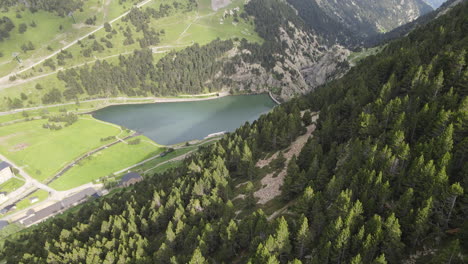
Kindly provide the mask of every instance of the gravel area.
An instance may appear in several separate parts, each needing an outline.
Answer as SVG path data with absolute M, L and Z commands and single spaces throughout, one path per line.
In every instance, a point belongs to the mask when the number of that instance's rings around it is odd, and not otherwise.
M 281 194 L 281 190 L 280 189 L 284 181 L 287 171 L 287 166 L 285 166 L 278 176 L 274 177 L 275 174 L 273 173 L 267 175 L 261 180 L 262 188 L 253 194 L 254 196 L 259 199 L 258 204 L 265 204 Z M 286 159 L 286 163 L 287 165 L 293 156 L 298 156 L 300 152 L 310 136 L 311 136 L 316 127 L 315 124 L 313 124 L 307 127 L 307 132 L 303 135 L 299 136 L 291 145 L 291 147 L 284 152 L 284 156 Z M 278 152 L 268 159 L 257 162 L 257 167 L 261 168 L 269 164 L 273 159 L 277 157 Z M 316 115 L 311 118 L 314 123 L 320 116 Z

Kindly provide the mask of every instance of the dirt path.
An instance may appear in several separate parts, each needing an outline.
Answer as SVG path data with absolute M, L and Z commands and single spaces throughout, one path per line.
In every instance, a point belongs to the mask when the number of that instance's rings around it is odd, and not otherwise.
M 281 190 L 280 189 L 283 184 L 285 175 L 287 174 L 287 166 L 285 166 L 281 172 L 277 176 L 275 173 L 271 173 L 265 176 L 261 181 L 262 188 L 254 193 L 254 196 L 259 199 L 258 202 L 260 204 L 265 204 L 281 194 Z M 299 136 L 291 145 L 289 149 L 283 154 L 286 159 L 285 164 L 289 163 L 293 156 L 298 156 L 308 139 L 312 134 L 315 130 L 316 126 L 313 124 L 307 127 L 307 132 L 303 135 Z M 263 167 L 269 164 L 279 153 L 275 153 L 274 155 L 267 160 L 261 160 L 257 163 L 256 167 Z M 312 121 L 314 122 L 319 118 L 318 114 L 312 117 Z
M 52 75 L 56 74 L 60 71 L 62 71 L 76 68 L 81 67 L 87 64 L 91 64 L 99 60 L 103 60 L 115 57 L 122 55 L 127 55 L 132 53 L 135 51 L 126 51 L 121 53 L 98 58 L 65 68 L 61 67 L 54 71 L 47 73 L 35 76 L 25 79 L 18 78 L 14 81 L 0 82 L 0 90 L 20 85 Z M 186 47 L 191 45 L 195 42 L 192 42 L 188 44 L 170 45 L 159 46 L 149 47 L 153 50 L 151 51 L 156 54 L 169 52 L 173 48 L 182 47 Z
M 194 20 L 189 23 L 182 33 L 181 33 L 176 41 L 176 43 L 180 43 L 178 42 L 185 36 L 183 36 L 194 23 L 201 18 L 207 17 L 216 14 L 215 12 L 211 13 L 201 16 L 200 17 L 197 11 L 197 14 Z
M 231 1 L 229 0 L 211 0 L 211 7 L 214 11 L 218 11 L 217 10 L 225 7 L 229 5 Z

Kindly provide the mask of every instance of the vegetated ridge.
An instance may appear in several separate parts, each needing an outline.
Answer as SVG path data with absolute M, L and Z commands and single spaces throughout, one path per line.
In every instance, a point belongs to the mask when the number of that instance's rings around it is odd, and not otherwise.
M 466 161 L 468 146 L 468 112 L 467 23 L 468 3 L 462 3 L 434 21 L 387 45 L 381 53 L 364 60 L 340 79 L 324 86 L 306 96 L 295 99 L 278 107 L 252 124 L 246 124 L 217 143 L 203 149 L 186 161 L 182 167 L 149 178 L 129 189 L 84 205 L 78 210 L 51 220 L 6 241 L 1 256 L 9 263 L 71 263 L 75 262 L 100 263 L 208 263 L 212 262 L 243 263 L 463 263 L 468 245 L 467 212 L 468 165 Z M 311 123 L 310 112 L 320 112 L 316 130 L 297 157 L 293 157 L 287 165 L 281 196 L 265 206 L 258 205 L 253 194 L 265 173 L 283 170 L 285 158 L 279 155 L 264 169 L 255 168 L 255 162 L 269 153 L 285 150 Z M 270 221 L 265 211 L 271 207 L 282 208 Z M 246 198 L 233 200 L 242 192 Z

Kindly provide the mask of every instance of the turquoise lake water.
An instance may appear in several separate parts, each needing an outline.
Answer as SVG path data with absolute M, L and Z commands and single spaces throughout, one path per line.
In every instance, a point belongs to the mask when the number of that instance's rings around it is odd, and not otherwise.
M 268 112 L 276 105 L 267 94 L 253 95 L 229 96 L 212 100 L 188 102 L 162 103 L 112 106 L 99 110 L 94 113 L 94 117 L 101 120 L 123 126 L 142 133 L 143 134 L 159 144 L 170 145 L 196 139 L 202 139 L 208 135 L 214 133 L 224 131 L 232 132 L 247 121 L 252 122 L 257 119 L 261 115 Z

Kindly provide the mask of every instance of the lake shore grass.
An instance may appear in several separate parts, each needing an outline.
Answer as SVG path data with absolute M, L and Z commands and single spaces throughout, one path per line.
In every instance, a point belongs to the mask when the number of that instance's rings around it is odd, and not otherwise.
M 133 140 L 140 140 L 140 143 L 133 145 L 121 142 L 96 153 L 88 157 L 81 161 L 68 171 L 57 179 L 52 182 L 49 186 L 59 191 L 71 189 L 90 182 L 95 181 L 103 177 L 110 175 L 116 171 L 120 170 L 159 154 L 165 149 L 164 147 L 156 144 L 146 137 L 144 136 L 139 136 L 132 139 Z
M 111 136 L 116 136 L 120 134 L 121 130 L 118 126 L 96 121 L 90 116 L 86 116 L 86 119 L 81 118 L 75 123 L 69 126 L 56 131 L 41 127 L 47 120 L 36 120 L 9 125 L 0 127 L 0 151 L 17 165 L 23 167 L 26 172 L 39 181 L 43 181 L 51 177 L 63 167 L 71 161 L 84 154 L 105 144 L 101 139 Z

